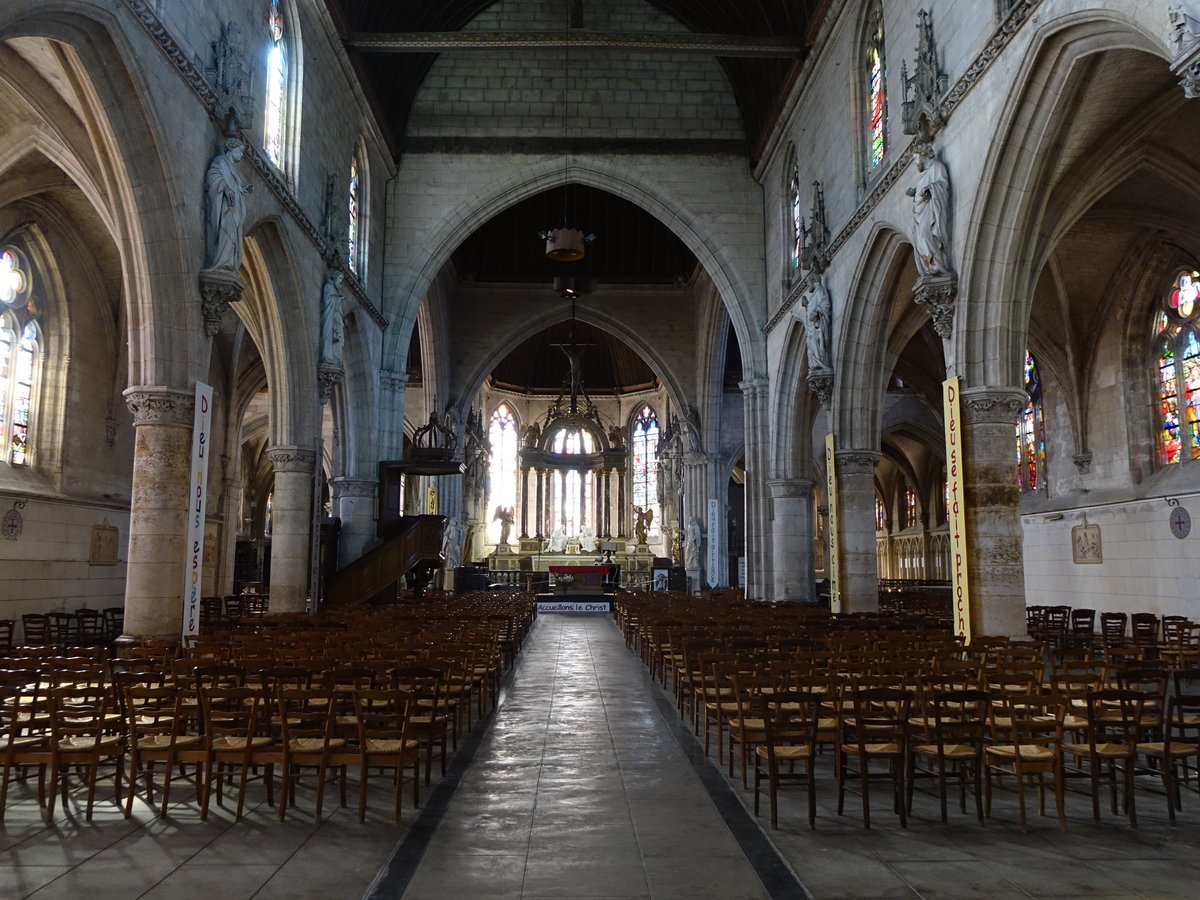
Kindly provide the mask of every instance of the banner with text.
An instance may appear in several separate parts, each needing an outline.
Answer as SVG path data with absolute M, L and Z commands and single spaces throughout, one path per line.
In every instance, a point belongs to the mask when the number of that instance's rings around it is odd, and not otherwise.
M 959 378 L 955 376 L 946 380 L 943 384 L 947 479 L 947 511 L 951 542 L 950 550 L 954 627 L 956 633 L 970 640 L 971 632 L 963 476 L 962 433 Z
M 182 635 L 186 636 L 198 633 L 201 603 L 205 513 L 207 493 L 207 479 L 211 422 L 212 387 L 197 381 L 195 392 L 195 403 L 191 467 L 189 487 L 186 539 L 187 554 L 184 573 Z
M 841 612 L 840 581 L 840 550 L 837 484 L 835 460 L 835 435 L 831 432 L 826 435 L 825 447 L 826 461 L 826 473 L 827 521 L 829 540 L 827 569 L 830 591 L 830 607 L 832 612 Z

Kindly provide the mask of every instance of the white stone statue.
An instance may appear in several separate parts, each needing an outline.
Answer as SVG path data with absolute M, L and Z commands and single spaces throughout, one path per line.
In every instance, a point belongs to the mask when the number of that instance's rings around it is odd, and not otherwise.
M 493 517 L 493 521 L 501 521 L 501 527 L 499 545 L 507 545 L 509 540 L 511 529 L 515 519 L 515 510 L 512 508 L 507 508 L 503 506 L 497 506 Z
M 321 318 L 320 363 L 325 366 L 342 367 L 344 335 L 343 296 L 340 289 L 344 276 L 341 271 L 332 271 L 326 281 L 322 291 Z
M 205 175 L 206 213 L 206 269 L 237 272 L 242 258 L 242 232 L 246 211 L 244 195 L 252 190 L 252 185 L 244 185 L 235 165 L 243 156 L 243 147 L 239 139 L 229 137 L 224 144 L 224 152 L 213 158 Z
M 684 551 L 685 561 L 685 568 L 689 570 L 698 570 L 700 566 L 702 535 L 701 525 L 698 518 L 694 516 L 688 521 Z
M 947 168 L 929 146 L 918 147 L 917 167 L 920 173 L 916 185 L 905 192 L 913 198 L 914 231 L 912 238 L 918 273 L 923 276 L 948 275 L 954 273 L 950 263 L 950 182 Z
M 832 370 L 832 362 L 830 350 L 831 342 L 831 318 L 832 308 L 831 299 L 822 277 L 818 275 L 814 281 L 812 290 L 805 302 L 806 312 L 805 318 L 809 371 Z
M 594 530 L 590 524 L 585 524 L 581 530 L 579 537 L 580 552 L 584 554 L 590 554 L 595 552 L 596 548 L 596 535 Z
M 556 553 L 565 553 L 568 538 L 566 530 L 564 525 L 560 524 L 551 535 L 548 541 L 547 548 L 547 552 Z
M 463 527 L 455 517 L 450 517 L 446 523 L 443 542 L 442 554 L 445 558 L 445 568 L 449 570 L 459 567 L 461 563 L 465 532 Z

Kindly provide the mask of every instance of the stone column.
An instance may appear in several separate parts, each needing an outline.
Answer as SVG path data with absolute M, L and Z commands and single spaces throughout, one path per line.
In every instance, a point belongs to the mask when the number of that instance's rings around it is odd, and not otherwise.
M 313 485 L 316 457 L 315 450 L 295 447 L 275 447 L 267 449 L 267 455 L 274 468 L 273 509 L 269 609 L 273 613 L 306 611 L 309 585 Z
M 216 594 L 224 595 L 232 593 L 233 587 L 237 540 L 241 522 L 242 499 L 245 488 L 245 482 L 227 478 L 224 483 L 224 493 L 222 511 L 223 516 L 221 550 L 221 564 L 218 573 Z
M 627 538 L 626 521 L 627 508 L 626 495 L 626 481 L 624 469 L 617 469 L 618 487 L 618 514 L 617 516 L 618 538 Z
M 521 466 L 521 491 L 520 514 L 521 516 L 519 537 L 526 540 L 529 536 L 528 516 L 528 510 L 530 498 L 529 483 L 529 467 Z
M 182 629 L 186 528 L 194 402 L 194 393 L 159 387 L 134 387 L 125 391 L 126 403 L 133 415 L 135 434 L 123 631 L 122 642 L 148 638 L 179 638 Z
M 762 598 L 771 579 L 769 574 L 772 565 L 769 510 L 769 491 L 766 486 L 767 458 L 769 435 L 771 430 L 767 411 L 769 382 L 766 378 L 759 377 L 745 380 L 740 383 L 743 395 L 745 430 L 745 457 L 746 467 L 745 500 L 746 510 L 745 533 L 747 564 L 746 598 Z
M 962 401 L 968 572 L 972 629 L 975 634 L 1024 636 L 1026 599 L 1024 590 L 1023 541 L 1019 515 L 1019 492 L 1014 473 L 1013 438 L 1016 422 L 1028 399 L 1024 391 L 1013 387 L 984 387 L 963 389 Z
M 404 418 L 406 399 L 406 391 L 409 377 L 407 373 L 385 370 L 379 373 L 379 402 L 380 406 L 379 419 L 380 425 L 379 448 L 383 460 L 397 460 L 403 457 L 404 425 Z
M 839 450 L 835 452 L 838 488 L 838 511 L 841 566 L 839 586 L 843 612 L 872 612 L 878 610 L 878 579 L 876 547 L 874 470 L 881 454 L 877 451 L 854 450 Z
M 545 482 L 546 470 L 540 467 L 537 471 L 536 504 L 536 529 L 535 538 L 539 540 L 543 540 L 545 536 L 544 530 L 546 518 L 545 513 L 545 506 L 546 490 Z
M 814 542 L 812 512 L 812 494 L 814 483 L 811 479 L 797 478 L 768 481 L 772 504 L 772 574 L 768 599 L 796 599 L 813 600 L 814 571 L 813 552 Z
M 339 568 L 359 558 L 362 554 L 364 546 L 375 537 L 376 498 L 378 489 L 378 481 L 369 479 L 357 479 L 341 476 L 329 480 L 333 514 L 341 519 L 338 552 L 338 564 Z

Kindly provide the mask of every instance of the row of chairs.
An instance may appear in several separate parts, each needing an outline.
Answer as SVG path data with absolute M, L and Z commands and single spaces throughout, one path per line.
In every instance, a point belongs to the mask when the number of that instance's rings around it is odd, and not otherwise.
M 83 607 L 72 612 L 58 611 L 24 614 L 21 618 L 21 642 L 26 645 L 44 645 L 48 644 L 94 646 L 109 644 L 120 636 L 123 625 L 123 607 L 112 607 L 100 610 Z M 9 653 L 17 643 L 17 621 L 3 618 L 0 622 L 0 653 Z
M 1032 605 L 1027 608 L 1027 630 L 1030 637 L 1045 642 L 1050 649 L 1085 648 L 1106 654 L 1128 650 L 1134 652 L 1144 659 L 1162 658 L 1178 668 L 1200 664 L 1200 624 L 1183 615 L 1161 615 L 1145 612 L 1128 614 L 1122 611 L 1101 612 L 1088 608 L 1074 608 L 1064 605 Z

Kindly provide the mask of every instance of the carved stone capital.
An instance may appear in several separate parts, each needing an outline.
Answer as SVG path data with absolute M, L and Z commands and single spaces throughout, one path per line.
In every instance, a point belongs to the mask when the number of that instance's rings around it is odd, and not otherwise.
M 314 469 L 316 458 L 316 454 L 314 450 L 295 447 L 276 447 L 267 449 L 266 454 L 271 463 L 275 472 L 300 472 L 311 473 Z
M 374 498 L 378 485 L 378 481 L 366 479 L 357 479 L 339 476 L 329 480 L 328 484 L 330 488 L 332 499 L 337 500 L 343 498 Z
M 772 499 L 810 499 L 815 483 L 814 479 L 802 478 L 769 480 L 767 483 Z
M 406 388 L 409 382 L 409 375 L 405 372 L 398 372 L 387 370 L 382 370 L 379 376 L 379 383 L 384 390 L 390 391 L 396 393 L 403 392 Z
M 169 389 L 164 387 L 137 386 L 127 389 L 124 393 L 126 404 L 133 416 L 135 426 L 146 425 L 161 425 L 185 427 L 191 428 L 194 423 L 194 393 Z
M 880 453 L 876 451 L 858 450 L 834 451 L 837 475 L 873 474 L 876 465 L 881 457 Z
M 207 269 L 198 273 L 206 335 L 212 337 L 220 332 L 224 312 L 230 303 L 240 301 L 244 291 L 244 285 L 235 273 L 221 269 Z
M 747 396 L 763 393 L 767 390 L 768 382 L 767 378 L 757 377 L 753 377 L 739 382 L 739 389 Z
M 953 332 L 953 324 L 957 286 L 957 278 L 953 275 L 942 275 L 938 276 L 922 276 L 915 281 L 913 292 L 916 304 L 927 304 L 935 332 L 943 339 L 949 339 Z
M 1015 427 L 1018 418 L 1028 402 L 1028 397 L 1024 391 L 1016 388 L 982 387 L 963 390 L 962 409 L 965 422 L 969 425 L 995 424 Z
M 344 380 L 344 368 L 337 366 L 332 366 L 321 364 L 318 369 L 318 378 L 319 396 L 322 403 L 327 403 L 332 396 L 335 386 Z
M 834 377 L 832 370 L 821 370 L 808 375 L 808 386 L 818 398 L 820 402 L 826 409 L 830 408 L 832 398 Z
M 1080 475 L 1089 474 L 1093 459 L 1093 454 L 1089 451 L 1073 455 L 1073 462 L 1077 470 Z

